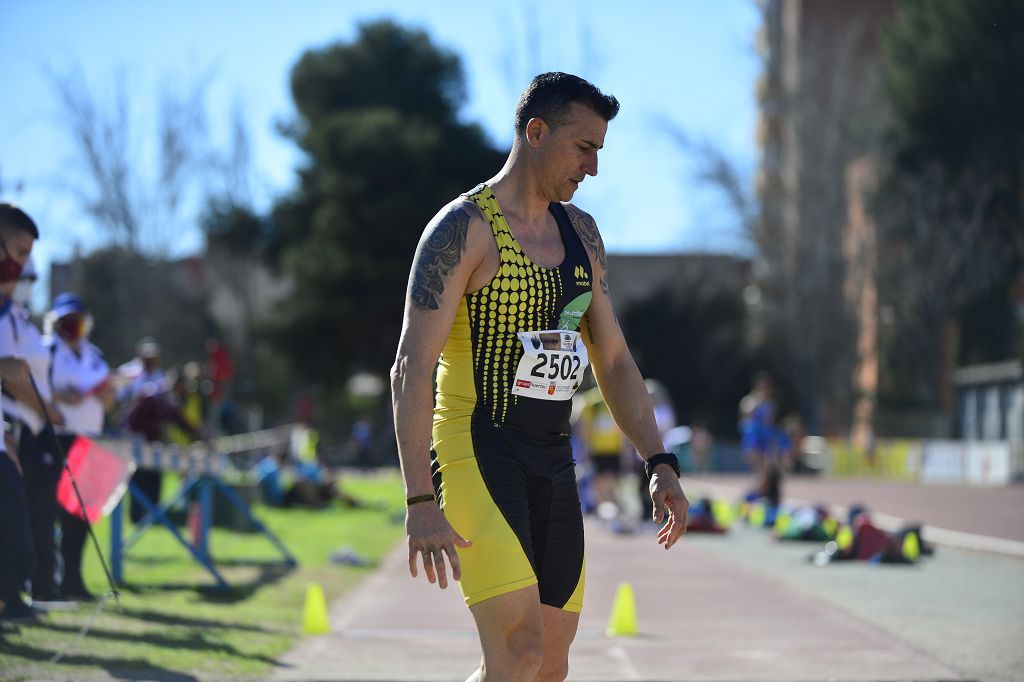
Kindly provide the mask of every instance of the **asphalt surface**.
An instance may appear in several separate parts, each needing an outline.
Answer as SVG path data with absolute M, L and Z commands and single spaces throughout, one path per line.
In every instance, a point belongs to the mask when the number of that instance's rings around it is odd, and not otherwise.
M 1024 559 L 1007 553 L 968 551 L 940 544 L 935 555 L 913 567 L 853 563 L 814 567 L 806 558 L 819 546 L 777 542 L 765 531 L 738 527 L 725 536 L 690 535 L 668 553 L 656 545 L 653 527 L 634 535 L 617 535 L 598 522 L 588 522 L 588 565 L 586 598 L 579 634 L 570 654 L 570 681 L 685 680 L 757 681 L 1024 680 Z M 368 582 L 331 608 L 331 634 L 306 638 L 280 661 L 273 680 L 464 680 L 478 663 L 479 651 L 473 621 L 456 588 L 444 591 L 408 576 L 405 547 L 399 547 Z M 971 537 L 1020 538 L 1019 529 L 1006 519 L 1024 517 L 1024 497 L 1019 489 L 940 489 L 867 481 L 811 481 L 789 481 L 787 494 L 837 505 L 863 503 L 888 518 L 942 522 Z M 628 638 L 608 638 L 604 634 L 617 585 L 628 580 L 635 590 L 640 635 Z M 733 495 L 747 484 L 736 476 L 687 481 L 688 494 Z M 971 530 L 991 533 L 976 537 Z M 955 505 L 962 513 L 947 513 Z

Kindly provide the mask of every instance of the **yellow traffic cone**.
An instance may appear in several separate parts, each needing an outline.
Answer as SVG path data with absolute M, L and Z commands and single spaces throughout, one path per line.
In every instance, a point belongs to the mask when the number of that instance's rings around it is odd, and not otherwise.
M 309 584 L 306 594 L 303 613 L 303 634 L 327 634 L 330 630 L 326 602 L 322 588 L 316 584 Z
M 607 637 L 632 636 L 637 633 L 637 625 L 635 601 L 633 590 L 630 583 L 624 582 L 618 586 L 606 632 Z
M 912 563 L 917 561 L 920 556 L 920 543 L 916 532 L 908 532 L 905 536 L 902 543 L 902 554 L 905 559 Z

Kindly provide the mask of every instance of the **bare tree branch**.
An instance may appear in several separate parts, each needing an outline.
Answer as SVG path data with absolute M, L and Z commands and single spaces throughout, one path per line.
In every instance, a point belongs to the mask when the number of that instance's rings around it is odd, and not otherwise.
M 131 100 L 124 69 L 115 74 L 113 93 L 108 107 L 104 108 L 95 94 L 90 92 L 80 66 L 62 74 L 50 73 L 50 79 L 60 102 L 63 118 L 77 153 L 81 174 L 76 193 L 84 211 L 106 232 L 108 243 L 138 253 L 164 254 L 180 231 L 180 214 L 186 194 L 215 167 L 214 156 L 209 150 L 205 96 L 210 84 L 209 76 L 200 80 L 182 95 L 166 85 L 159 95 L 154 153 L 136 143 L 140 117 Z M 146 172 L 149 158 L 156 158 L 155 173 Z

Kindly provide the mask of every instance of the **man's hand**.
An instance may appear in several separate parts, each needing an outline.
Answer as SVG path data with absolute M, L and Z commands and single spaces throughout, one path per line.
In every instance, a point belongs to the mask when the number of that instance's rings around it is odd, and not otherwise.
M 462 538 L 451 526 L 438 506 L 429 502 L 411 505 L 407 510 L 406 523 L 409 545 L 409 566 L 411 575 L 417 578 L 417 554 L 422 554 L 422 561 L 424 570 L 430 583 L 438 582 L 441 588 L 445 589 L 448 583 L 443 553 L 447 555 L 451 567 L 453 580 L 459 581 L 461 577 L 461 569 L 455 546 L 466 548 L 470 547 L 472 543 Z
M 666 507 L 669 515 L 668 521 L 658 534 L 658 544 L 664 544 L 666 550 L 672 547 L 676 542 L 686 531 L 688 516 L 689 503 L 682 490 L 679 480 L 671 466 L 664 464 L 660 464 L 655 467 L 650 481 L 649 488 L 653 504 L 653 519 L 655 523 L 660 524 L 664 521 Z

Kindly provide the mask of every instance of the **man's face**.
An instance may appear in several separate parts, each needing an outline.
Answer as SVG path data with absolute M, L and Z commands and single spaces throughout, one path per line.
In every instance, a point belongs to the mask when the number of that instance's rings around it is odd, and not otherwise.
M 570 201 L 579 185 L 588 175 L 596 177 L 598 170 L 598 150 L 603 147 L 608 124 L 603 118 L 589 108 L 578 103 L 572 103 L 569 116 L 565 122 L 553 129 L 545 126 L 543 134 L 532 145 L 536 150 L 537 169 L 542 189 L 549 201 Z
M 34 239 L 31 235 L 22 230 L 3 227 L 0 231 L 0 238 L 3 246 L 0 246 L 0 258 L 9 257 L 15 260 L 20 266 L 24 266 L 30 255 L 33 247 Z M 0 295 L 6 298 L 11 297 L 19 281 L 15 280 L 7 282 L 0 282 Z

